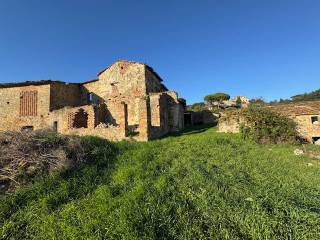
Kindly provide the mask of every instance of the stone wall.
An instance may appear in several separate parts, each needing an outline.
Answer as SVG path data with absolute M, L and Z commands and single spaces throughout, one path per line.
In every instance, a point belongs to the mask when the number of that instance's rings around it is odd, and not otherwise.
M 20 130 L 24 127 L 29 126 L 36 130 L 37 129 L 47 128 L 50 116 L 49 117 L 50 95 L 50 85 L 42 85 L 38 86 L 27 86 L 7 88 L 0 88 L 0 131 L 13 130 Z
M 298 131 L 301 135 L 303 137 L 308 141 L 311 142 L 313 141 L 313 138 L 317 138 L 320 137 L 320 126 L 319 122 L 313 124 L 311 120 L 311 117 L 318 117 L 319 121 L 320 119 L 320 114 L 318 115 L 303 115 L 294 117 L 293 119 L 298 125 Z
M 169 114 L 168 103 L 167 95 L 164 93 L 153 93 L 155 94 L 150 94 L 150 114 L 151 124 L 150 128 L 149 137 L 151 139 L 155 139 L 160 137 L 169 133 L 169 123 L 168 118 Z
M 289 118 L 290 118 L 296 122 L 297 124 L 297 130 L 300 136 L 309 142 L 314 142 L 314 139 L 316 139 L 320 137 L 320 123 L 318 122 L 312 123 L 312 117 L 318 117 L 319 121 L 320 119 L 320 113 L 319 115 L 315 114 L 311 115 L 308 114 L 304 115 L 297 115 L 285 116 Z M 218 124 L 218 132 L 235 133 L 239 133 L 240 129 L 240 126 L 241 122 L 245 122 L 237 115 L 236 111 L 234 114 L 229 114 L 221 117 Z
M 101 102 L 105 102 L 108 107 L 109 102 L 114 100 L 124 102 L 127 106 L 128 131 L 135 139 L 143 141 L 160 137 L 166 134 L 170 131 L 178 131 L 183 129 L 183 107 L 178 101 L 178 95 L 174 92 L 163 92 L 166 90 L 161 83 L 161 79 L 152 72 L 152 69 L 143 64 L 139 63 L 123 61 L 118 61 L 100 73 L 98 81 L 87 83 L 83 85 L 84 89 L 82 99 L 89 93 L 92 92 L 97 95 Z M 110 114 L 114 114 L 111 107 Z
M 113 103 L 113 108 L 117 115 L 117 124 L 105 122 L 102 122 L 96 119 L 101 119 L 101 113 L 107 113 L 106 105 L 96 106 L 90 105 L 86 105 L 78 107 L 66 107 L 52 112 L 52 118 L 57 124 L 58 128 L 57 131 L 63 134 L 76 135 L 88 135 L 97 136 L 105 138 L 112 140 L 121 140 L 127 138 L 127 129 L 126 108 L 125 104 L 119 103 Z
M 231 133 L 239 133 L 240 131 L 240 124 L 239 119 L 233 118 L 229 119 L 219 120 L 218 125 L 218 132 Z
M 245 122 L 243 118 L 243 117 L 240 116 L 240 112 L 242 111 L 237 110 L 239 111 L 232 111 L 223 113 L 220 117 L 218 123 L 218 132 L 233 133 L 239 133 L 240 131 L 240 124 Z
M 164 92 L 165 90 L 162 85 L 161 82 L 162 80 L 160 79 L 151 72 L 151 71 L 152 70 L 145 66 L 145 71 L 146 89 L 147 93 L 153 93 Z
M 165 92 L 150 94 L 151 129 L 150 134 L 150 139 L 158 138 L 171 132 L 176 132 L 181 131 L 184 127 L 184 108 L 182 104 L 178 100 L 178 96 L 176 92 L 170 91 Z
M 177 93 L 169 91 L 165 92 L 166 88 L 162 85 L 160 77 L 149 67 L 141 63 L 122 61 L 118 61 L 98 74 L 98 79 L 81 84 L 66 83 L 55 81 L 35 82 L 31 83 L 27 82 L 15 87 L 0 88 L 0 119 L 2 123 L 0 130 L 20 130 L 24 127 L 31 127 L 35 129 L 52 128 L 63 134 L 93 135 L 100 136 L 110 139 L 126 139 L 131 136 L 137 140 L 144 141 L 162 136 L 171 131 L 178 131 L 184 128 L 183 119 L 184 108 L 178 100 Z
M 143 65 L 136 63 L 128 63 L 124 61 L 119 61 L 112 65 L 98 76 L 99 77 L 98 81 L 90 82 L 92 83 L 83 84 L 84 89 L 83 92 L 82 99 L 86 99 L 88 93 L 93 92 L 100 100 L 108 105 L 110 101 L 121 101 L 127 104 L 128 114 L 128 125 L 131 126 L 137 125 L 139 121 L 137 113 L 139 104 L 139 98 L 146 96 L 146 89 L 144 67 Z
M 165 92 L 167 96 L 167 102 L 169 113 L 168 111 L 169 116 L 168 117 L 169 131 L 174 132 L 176 132 L 182 130 L 184 127 L 184 108 L 182 104 L 178 101 L 178 96 L 176 92 L 172 91 L 168 91 L 166 92 Z
M 62 108 L 66 106 L 79 106 L 85 103 L 81 101 L 81 86 L 80 84 L 76 84 L 70 83 L 71 84 L 59 83 L 52 83 L 50 86 L 50 111 Z
M 150 96 L 150 103 L 151 121 L 151 126 L 154 127 L 160 127 L 161 125 L 161 107 L 163 107 L 163 104 L 160 103 L 160 99 L 162 95 L 163 94 L 153 94 L 151 95 Z

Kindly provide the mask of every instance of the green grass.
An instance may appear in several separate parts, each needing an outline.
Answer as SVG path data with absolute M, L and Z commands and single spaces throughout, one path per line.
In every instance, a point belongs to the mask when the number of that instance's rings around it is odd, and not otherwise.
M 112 143 L 96 138 L 84 138 L 90 152 L 91 161 L 75 170 L 59 174 L 53 174 L 28 187 L 22 188 L 14 195 L 0 198 L 0 239 L 166 239 L 320 239 L 320 167 L 319 160 L 312 160 L 302 156 L 296 156 L 292 153 L 297 146 L 285 145 L 258 145 L 249 141 L 242 140 L 238 135 L 216 133 L 214 128 L 200 128 L 187 131 L 179 136 L 172 136 L 159 140 L 146 143 L 128 142 Z M 306 166 L 311 161 L 314 166 Z M 313 146 L 312 150 L 320 150 Z

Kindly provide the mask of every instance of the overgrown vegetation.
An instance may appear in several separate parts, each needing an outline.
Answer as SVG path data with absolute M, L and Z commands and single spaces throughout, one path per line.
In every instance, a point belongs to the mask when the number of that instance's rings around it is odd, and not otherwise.
M 319 161 L 305 156 L 296 156 L 292 153 L 297 146 L 285 145 L 261 145 L 242 139 L 240 135 L 219 134 L 212 128 L 189 129 L 180 136 L 174 136 L 147 143 L 127 142 L 113 143 L 93 137 L 86 137 L 81 139 L 88 154 L 88 162 L 81 163 L 77 170 L 70 170 L 60 173 L 54 172 L 28 187 L 19 189 L 15 194 L 0 197 L 0 239 L 177 239 L 320 239 L 320 194 Z M 315 151 L 320 151 L 316 146 L 310 146 Z M 313 167 L 307 166 L 312 161 Z
M 207 108 L 204 102 L 197 102 L 199 103 L 195 103 L 191 105 L 187 105 L 187 108 L 185 108 L 189 111 L 193 111 L 197 112 L 199 111 L 206 110 Z
M 268 109 L 263 107 L 252 106 L 248 108 L 241 111 L 240 116 L 243 120 L 240 127 L 240 131 L 244 138 L 251 138 L 258 143 L 266 144 L 275 143 L 273 144 L 284 143 L 295 143 L 298 135 L 297 130 L 297 124 L 292 120 Z

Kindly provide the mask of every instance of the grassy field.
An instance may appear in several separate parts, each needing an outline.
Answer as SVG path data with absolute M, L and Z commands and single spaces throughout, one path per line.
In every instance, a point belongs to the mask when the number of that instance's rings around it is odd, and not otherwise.
M 258 145 L 234 135 L 216 133 L 215 128 L 200 128 L 187 131 L 179 136 L 173 136 L 147 143 L 126 142 L 112 143 L 96 138 L 87 138 L 83 139 L 91 146 L 90 151 L 91 161 L 76 170 L 48 176 L 27 188 L 22 188 L 13 196 L 0 197 L 0 239 L 165 239 L 320 239 L 320 160 L 315 160 L 302 156 L 296 156 L 292 153 L 297 146 L 283 145 Z M 309 146 L 320 151 L 319 147 Z

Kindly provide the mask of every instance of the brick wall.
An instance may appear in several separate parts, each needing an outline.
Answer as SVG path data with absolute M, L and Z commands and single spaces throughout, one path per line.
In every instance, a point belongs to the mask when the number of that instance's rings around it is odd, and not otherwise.
M 47 128 L 50 116 L 49 115 L 50 91 L 50 85 L 42 85 L 38 86 L 29 86 L 6 88 L 0 88 L 0 131 L 11 130 L 21 130 L 22 127 L 27 126 L 31 126 L 35 129 Z

